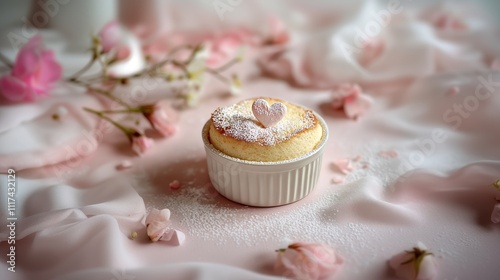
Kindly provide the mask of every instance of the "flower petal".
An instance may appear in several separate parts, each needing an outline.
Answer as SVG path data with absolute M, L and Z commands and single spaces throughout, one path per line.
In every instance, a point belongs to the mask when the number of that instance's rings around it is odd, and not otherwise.
M 34 94 L 28 86 L 21 80 L 15 77 L 11 76 L 5 76 L 0 79 L 0 90 L 3 96 L 7 99 L 13 101 L 18 101 L 33 100 Z
M 98 35 L 100 37 L 102 49 L 103 52 L 106 53 L 110 51 L 114 48 L 120 43 L 121 39 L 121 34 L 120 27 L 117 21 L 112 21 L 108 23 L 101 29 L 101 30 Z
M 346 102 L 344 105 L 344 110 L 347 116 L 350 118 L 356 119 L 364 114 L 371 108 L 373 101 L 373 99 L 369 96 L 365 94 L 360 94 L 356 99 L 351 102 Z

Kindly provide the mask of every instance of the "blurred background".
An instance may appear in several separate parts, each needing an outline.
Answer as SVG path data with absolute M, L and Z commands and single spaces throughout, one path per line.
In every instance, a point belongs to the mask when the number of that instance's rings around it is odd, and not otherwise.
M 392 1 L 358 0 L 351 1 L 331 0 L 256 1 L 240 0 L 192 0 L 188 1 L 174 0 L 146 0 L 142 1 L 126 0 L 109 0 L 105 1 L 93 0 L 80 1 L 74 0 L 2 0 L 0 4 L 0 48 L 7 48 L 13 45 L 12 41 L 21 40 L 34 32 L 31 26 L 58 31 L 51 36 L 62 36 L 68 40 L 67 50 L 79 51 L 87 45 L 89 33 L 95 33 L 108 21 L 114 18 L 118 18 L 128 26 L 135 26 L 139 25 L 151 32 L 166 32 L 174 30 L 218 30 L 241 24 L 258 30 L 263 28 L 264 19 L 270 14 L 283 20 L 289 29 L 306 30 L 313 29 L 326 22 L 348 22 L 356 13 L 358 7 L 366 6 L 367 1 L 385 7 Z M 494 0 L 484 0 L 474 1 L 470 0 L 428 1 L 395 0 L 403 6 L 417 6 L 441 5 L 451 10 L 463 3 L 479 7 L 491 15 L 489 20 L 499 23 L 500 1 Z M 12 32 L 17 33 L 17 38 Z

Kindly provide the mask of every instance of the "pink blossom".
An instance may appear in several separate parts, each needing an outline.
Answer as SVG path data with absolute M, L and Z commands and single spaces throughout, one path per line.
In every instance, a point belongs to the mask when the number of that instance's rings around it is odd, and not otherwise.
M 170 209 L 164 209 L 160 210 L 156 209 L 152 209 L 146 218 L 147 233 L 151 241 L 156 242 L 160 240 L 169 241 L 176 246 L 182 245 L 185 240 L 185 236 L 182 232 L 171 227 L 170 214 Z
M 154 140 L 143 135 L 137 133 L 132 136 L 132 150 L 138 154 L 138 155 L 142 155 L 143 154 L 148 150 L 152 148 L 154 144 Z
M 453 14 L 443 12 L 442 14 L 438 15 L 434 22 L 434 24 L 437 28 L 445 30 L 465 30 L 467 29 L 467 25 Z
M 159 209 L 152 209 L 148 216 L 146 217 L 146 221 L 147 233 L 150 239 L 155 242 L 161 239 L 165 234 L 169 234 L 173 229 L 169 226 L 171 226 L 170 215 L 170 209 L 157 210 Z
M 98 35 L 99 37 L 102 50 L 102 53 L 107 54 L 111 54 L 115 61 L 124 60 L 128 58 L 131 54 L 131 47 L 125 43 L 125 37 L 123 33 L 120 25 L 115 21 L 111 21 L 104 26 L 100 31 Z
M 334 249 L 326 245 L 314 243 L 295 242 L 287 247 L 289 248 L 277 250 L 278 254 L 274 269 L 280 274 L 297 279 L 320 279 L 334 274 L 339 268 L 343 262 L 343 259 L 334 250 Z
M 364 114 L 369 110 L 373 103 L 373 99 L 369 96 L 363 93 L 361 87 L 356 84 L 341 84 L 338 89 L 333 92 L 333 96 L 331 104 L 334 109 L 343 109 L 346 115 L 350 118 L 355 119 Z
M 100 30 L 98 34 L 101 44 L 103 53 L 107 53 L 118 46 L 121 42 L 121 37 L 122 37 L 121 33 L 120 26 L 117 21 L 112 21 L 108 23 Z
M 289 39 L 289 34 L 283 22 L 279 19 L 275 17 L 271 17 L 269 21 L 271 34 L 270 35 L 270 42 L 274 44 L 284 44 L 288 42 L 290 38 Z
M 173 109 L 168 101 L 162 100 L 153 105 L 143 106 L 144 115 L 148 120 L 155 130 L 161 134 L 166 137 L 173 135 L 175 133 L 176 129 L 175 123 L 178 121 L 178 117 L 177 112 Z
M 491 219 L 493 223 L 500 223 L 500 203 L 497 203 L 494 207 L 492 212 Z
M 48 93 L 52 88 L 55 82 L 61 78 L 62 73 L 62 69 L 60 65 L 55 59 L 53 51 L 44 48 L 41 36 L 37 35 L 32 38 L 22 47 L 17 55 L 11 74 L 4 76 L 0 79 L 0 91 L 6 99 L 14 101 L 32 101 L 39 97 L 48 95 Z
M 402 279 L 423 280 L 429 280 L 434 279 L 437 273 L 433 254 L 425 250 L 423 245 L 419 245 L 418 247 L 414 247 L 412 251 L 404 251 L 392 257 L 389 261 L 389 265 L 394 271 L 397 277 Z
M 253 44 L 254 39 L 252 34 L 245 29 L 238 29 L 223 34 L 212 39 L 207 41 L 206 43 L 208 47 L 208 56 L 206 60 L 207 65 L 214 68 L 219 67 L 223 65 L 233 58 L 237 56 L 237 51 L 246 44 Z

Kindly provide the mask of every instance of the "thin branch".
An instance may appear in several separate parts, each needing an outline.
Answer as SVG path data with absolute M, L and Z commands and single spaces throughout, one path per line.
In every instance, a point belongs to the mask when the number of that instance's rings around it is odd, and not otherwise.
M 225 64 L 213 70 L 217 72 L 222 72 L 226 70 L 236 64 L 240 62 L 240 59 L 237 57 L 235 57 Z
M 131 129 L 123 126 L 117 122 L 106 116 L 101 112 L 85 107 L 83 109 L 88 112 L 92 113 L 105 120 L 109 122 L 124 132 L 131 141 L 131 135 L 135 132 Z
M 68 81 L 72 81 L 76 79 L 81 75 L 91 68 L 95 62 L 96 58 L 94 55 L 91 60 L 89 60 L 85 66 L 81 69 L 72 75 L 68 78 L 67 79 Z
M 210 68 L 205 68 L 206 72 L 211 74 L 213 75 L 221 81 L 228 84 L 230 83 L 230 80 L 227 78 L 223 76 L 218 72 Z

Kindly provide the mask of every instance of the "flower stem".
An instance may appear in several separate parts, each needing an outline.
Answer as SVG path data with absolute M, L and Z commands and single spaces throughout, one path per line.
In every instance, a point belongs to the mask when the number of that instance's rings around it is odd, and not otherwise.
M 109 122 L 119 129 L 124 133 L 125 133 L 127 137 L 131 140 L 132 135 L 136 132 L 132 129 L 125 127 L 117 122 L 106 116 L 105 116 L 103 112 L 94 110 L 86 107 L 82 108 L 86 111 L 94 114 L 100 118 L 101 118 Z
M 84 73 L 92 67 L 96 60 L 96 56 L 94 54 L 92 58 L 87 64 L 81 69 L 72 75 L 68 78 L 67 79 L 68 81 L 72 81 L 76 80 Z
M 140 108 L 128 108 L 130 109 L 118 110 L 108 110 L 100 111 L 100 113 L 105 114 L 112 114 L 129 113 L 143 113 L 143 110 Z
M 10 62 L 10 60 L 5 56 L 1 53 L 0 54 L 0 61 L 4 63 L 4 64 L 10 68 L 14 67 L 13 66 L 12 62 Z
M 229 84 L 229 79 L 221 75 L 220 73 L 213 69 L 209 68 L 205 68 L 205 70 L 206 70 L 208 74 L 209 73 L 213 75 L 221 81 L 221 82 Z
M 240 62 L 240 58 L 236 57 L 234 58 L 233 58 L 229 61 L 223 65 L 213 70 L 217 72 L 222 72 L 226 70 L 239 62 Z

